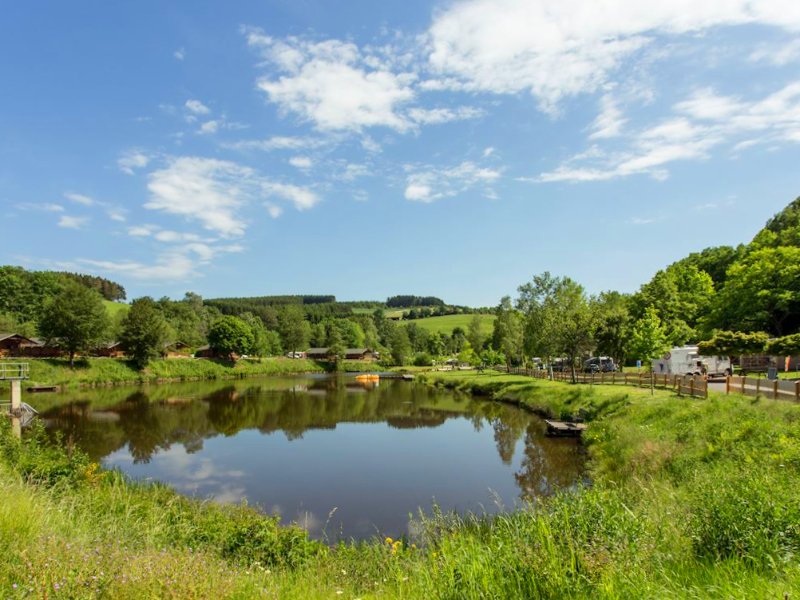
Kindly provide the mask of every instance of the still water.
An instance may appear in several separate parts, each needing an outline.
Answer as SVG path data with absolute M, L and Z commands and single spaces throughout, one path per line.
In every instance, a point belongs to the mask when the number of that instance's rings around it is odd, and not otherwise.
M 378 385 L 357 383 L 352 377 L 300 376 L 223 382 L 208 382 L 82 391 L 38 396 L 35 403 L 50 432 L 61 432 L 66 444 L 75 444 L 105 466 L 118 469 L 138 480 L 161 480 L 184 494 L 227 502 L 246 501 L 307 528 L 312 536 L 331 540 L 409 534 L 409 515 L 436 505 L 445 511 L 492 513 L 513 508 L 521 502 L 573 485 L 582 478 L 583 454 L 575 440 L 546 438 L 542 420 L 514 407 L 405 381 L 383 379 Z

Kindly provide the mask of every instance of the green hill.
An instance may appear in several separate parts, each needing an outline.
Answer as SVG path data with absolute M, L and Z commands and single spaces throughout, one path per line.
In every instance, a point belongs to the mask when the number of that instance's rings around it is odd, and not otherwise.
M 470 322 L 476 314 L 458 314 L 456 315 L 450 315 L 431 317 L 406 321 L 402 321 L 403 324 L 414 323 L 418 326 L 427 330 L 432 333 L 436 333 L 441 332 L 449 334 L 457 327 L 461 327 L 466 332 Z M 485 335 L 491 335 L 493 328 L 493 324 L 496 317 L 490 314 L 479 314 L 478 316 L 481 320 L 481 332 Z

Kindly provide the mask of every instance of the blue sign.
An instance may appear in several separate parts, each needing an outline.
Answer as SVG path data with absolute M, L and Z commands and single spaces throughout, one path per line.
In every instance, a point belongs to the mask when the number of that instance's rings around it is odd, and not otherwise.
M 642 361 L 637 359 L 636 364 L 637 369 L 641 368 L 642 364 Z

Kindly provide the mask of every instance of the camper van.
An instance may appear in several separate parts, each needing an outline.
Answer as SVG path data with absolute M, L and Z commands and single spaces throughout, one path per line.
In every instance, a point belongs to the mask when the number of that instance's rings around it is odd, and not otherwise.
M 733 374 L 733 368 L 729 357 L 717 356 L 699 356 L 698 346 L 683 346 L 673 348 L 661 358 L 652 360 L 653 371 L 657 374 L 690 375 L 726 376 Z

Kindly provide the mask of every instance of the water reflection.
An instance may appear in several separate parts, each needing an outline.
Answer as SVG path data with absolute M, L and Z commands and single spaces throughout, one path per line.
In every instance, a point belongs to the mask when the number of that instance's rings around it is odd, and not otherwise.
M 63 396 L 43 397 L 38 407 L 51 432 L 61 432 L 68 444 L 77 444 L 92 457 L 138 478 L 150 477 L 168 482 L 181 492 L 209 496 L 227 503 L 245 498 L 271 512 L 279 512 L 286 521 L 304 521 L 315 535 L 352 537 L 404 533 L 408 514 L 430 506 L 433 497 L 443 509 L 494 511 L 493 496 L 512 507 L 519 498 L 536 497 L 573 484 L 581 476 L 582 454 L 573 440 L 545 438 L 543 422 L 514 407 L 401 381 L 382 381 L 380 385 L 364 384 L 345 378 L 319 376 L 110 389 L 81 392 L 65 404 Z

